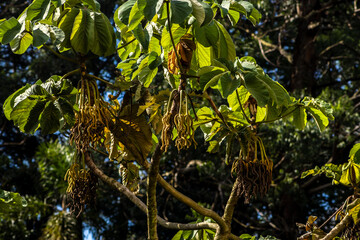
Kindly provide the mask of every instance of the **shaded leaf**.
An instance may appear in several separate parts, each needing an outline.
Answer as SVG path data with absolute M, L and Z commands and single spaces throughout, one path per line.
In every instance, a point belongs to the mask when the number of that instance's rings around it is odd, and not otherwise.
M 171 3 L 171 19 L 172 23 L 179 24 L 183 23 L 187 17 L 191 14 L 192 10 L 192 6 L 190 1 L 188 0 L 172 0 Z
M 40 116 L 39 121 L 41 129 L 42 134 L 44 134 L 44 135 L 53 133 L 59 130 L 60 128 L 60 124 L 59 119 L 60 121 L 61 115 L 59 110 L 54 104 L 54 102 L 50 101 L 51 102 L 47 102 L 45 107 Z
M 45 106 L 46 102 L 45 100 L 41 100 L 39 101 L 35 100 L 31 100 L 27 98 L 15 106 L 10 116 L 16 126 L 18 126 L 21 131 L 26 133 L 30 133 L 32 134 L 36 131 L 39 126 L 39 122 L 38 121 L 39 117 Z

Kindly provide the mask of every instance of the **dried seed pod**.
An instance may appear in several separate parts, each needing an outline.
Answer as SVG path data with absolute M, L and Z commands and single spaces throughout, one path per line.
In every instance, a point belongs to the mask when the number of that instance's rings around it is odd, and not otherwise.
M 196 45 L 192 39 L 192 35 L 190 34 L 185 34 L 185 35 L 181 37 L 179 42 L 175 47 L 176 49 L 176 54 L 175 52 L 173 48 L 168 54 L 168 69 L 170 73 L 174 74 L 178 74 L 180 69 L 180 68 L 176 55 L 179 57 L 179 60 L 184 73 L 188 72 L 190 68 L 193 51 L 196 49 Z
M 183 90 L 180 91 L 180 99 L 174 98 L 172 106 L 176 107 L 169 108 L 170 104 L 170 100 L 172 100 L 172 96 L 170 97 L 168 105 L 168 109 L 166 113 L 162 119 L 163 124 L 162 139 L 162 149 L 167 151 L 169 145 L 172 138 L 172 132 L 174 126 L 177 131 L 177 136 L 175 142 L 175 144 L 179 151 L 184 148 L 189 148 L 193 142 L 196 148 L 197 143 L 194 138 L 194 133 L 193 120 L 190 114 L 189 114 L 187 106 L 188 106 L 187 98 L 185 95 L 186 101 L 183 105 L 184 94 L 185 94 Z M 185 105 L 185 110 L 183 106 Z M 178 104 L 176 101 L 179 101 Z M 179 106 L 178 109 L 176 106 Z
M 236 174 L 238 181 L 239 179 L 238 194 L 243 195 L 245 199 L 245 203 L 249 203 L 250 199 L 257 196 L 257 195 L 264 196 L 267 192 L 271 184 L 272 178 L 273 162 L 267 157 L 264 146 L 261 139 L 257 136 L 253 134 L 250 134 L 250 138 L 248 140 L 247 149 L 241 150 L 239 158 L 234 161 L 232 168 L 232 172 Z M 259 147 L 260 155 L 260 159 L 258 159 L 258 145 Z M 246 152 L 246 156 L 242 155 Z
M 77 216 L 79 216 L 83 211 L 86 204 L 93 204 L 96 196 L 97 176 L 95 175 L 89 170 L 82 169 L 78 163 L 74 163 L 68 170 L 65 176 L 65 178 L 68 182 L 67 194 L 71 201 L 68 205 L 72 213 L 78 212 Z

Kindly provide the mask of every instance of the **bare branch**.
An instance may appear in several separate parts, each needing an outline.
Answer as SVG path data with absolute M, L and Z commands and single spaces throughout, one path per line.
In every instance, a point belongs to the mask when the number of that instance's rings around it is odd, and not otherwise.
M 329 46 L 326 48 L 321 52 L 320 52 L 319 56 L 321 56 L 327 52 L 327 51 L 331 50 L 331 49 L 336 47 L 340 45 L 343 45 L 344 43 L 344 41 L 342 40 L 334 44 Z
M 176 189 L 164 180 L 161 176 L 162 175 L 158 175 L 158 181 L 163 188 L 173 196 L 177 199 L 190 207 L 200 214 L 211 218 L 216 222 L 218 223 L 220 227 L 224 232 L 228 232 L 229 231 L 229 227 L 228 226 L 222 217 L 221 217 L 215 212 L 209 209 L 203 207 L 198 204 L 190 198 L 177 191 Z
M 319 240 L 330 240 L 337 236 L 337 235 L 343 231 L 352 220 L 352 216 L 347 214 L 341 221 L 341 222 L 336 225 L 326 236 Z
M 262 41 L 261 43 L 260 39 L 258 39 L 258 42 L 261 53 L 264 59 L 273 66 L 275 67 L 279 67 L 276 65 L 268 59 L 264 51 L 262 45 Z
M 60 53 L 57 52 L 49 46 L 47 45 L 43 45 L 46 49 L 50 50 L 53 54 L 62 59 L 70 62 L 78 64 L 77 63 L 77 61 L 73 59 L 72 59 L 60 54 Z
M 238 26 L 237 26 L 240 30 L 244 31 L 249 34 L 256 40 L 260 41 L 262 45 L 275 49 L 277 49 L 282 56 L 286 58 L 288 62 L 292 64 L 293 60 L 292 58 L 292 54 L 289 53 L 285 50 L 279 46 L 268 42 L 264 40 L 260 37 L 253 33 L 248 29 Z
M 147 206 L 132 192 L 126 187 L 119 182 L 112 178 L 108 176 L 98 168 L 94 162 L 91 158 L 89 154 L 86 154 L 85 162 L 95 175 L 97 176 L 104 182 L 115 189 L 123 194 L 138 207 L 142 211 L 147 214 Z M 169 222 L 165 220 L 159 216 L 157 216 L 157 220 L 160 225 L 164 227 L 169 229 L 184 230 L 208 229 L 217 229 L 218 225 L 216 223 L 202 222 L 194 224 L 187 224 L 181 223 Z
M 148 235 L 149 239 L 154 239 L 154 240 L 158 239 L 157 232 L 157 211 L 156 192 L 157 176 L 159 172 L 159 169 L 160 159 L 163 152 L 161 149 L 161 145 L 159 144 L 158 143 L 155 150 L 152 158 L 148 176 L 147 181 L 148 185 L 147 196 L 147 207 L 148 213 L 147 217 L 148 231 Z
M 238 189 L 239 181 L 237 177 L 233 186 L 233 187 L 227 203 L 225 207 L 225 209 L 223 217 L 227 224 L 230 225 L 233 217 L 233 213 L 238 200 L 240 196 L 238 193 Z

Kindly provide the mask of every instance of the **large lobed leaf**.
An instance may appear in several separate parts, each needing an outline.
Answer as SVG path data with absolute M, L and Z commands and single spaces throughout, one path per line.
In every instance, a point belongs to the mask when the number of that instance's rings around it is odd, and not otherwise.
M 19 127 L 21 131 L 33 134 L 41 126 L 43 134 L 48 134 L 71 127 L 75 122 L 75 117 L 73 108 L 74 102 L 74 95 L 76 94 L 76 90 L 68 80 L 62 79 L 58 76 L 53 76 L 44 83 L 38 82 L 32 86 L 26 85 L 7 98 L 3 106 L 5 115 L 9 120 L 13 120 L 15 125 Z
M 79 53 L 86 54 L 91 51 L 93 53 L 99 56 L 107 56 L 113 54 L 115 51 L 116 40 L 115 39 L 115 34 L 108 18 L 102 13 L 93 11 L 89 9 L 84 9 L 72 8 L 69 12 L 65 14 L 59 22 L 57 26 L 65 32 L 65 39 L 61 45 L 61 50 L 64 51 L 72 48 Z

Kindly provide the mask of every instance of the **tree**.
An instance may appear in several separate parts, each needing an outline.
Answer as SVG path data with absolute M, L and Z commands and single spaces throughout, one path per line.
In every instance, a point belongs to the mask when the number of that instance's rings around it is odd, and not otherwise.
M 332 116 L 330 105 L 318 99 L 306 97 L 301 100 L 291 98 L 286 90 L 278 83 L 272 80 L 251 57 L 236 58 L 235 47 L 229 34 L 221 22 L 213 17 L 218 11 L 222 17 L 228 16 L 234 26 L 243 15 L 254 24 L 259 22 L 261 15 L 249 2 L 241 1 L 206 2 L 194 1 L 129 1 L 120 6 L 115 13 L 114 19 L 118 32 L 114 32 L 109 20 L 100 10 L 99 4 L 95 1 L 51 1 L 35 0 L 19 17 L 1 21 L 2 34 L 0 38 L 2 44 L 9 43 L 14 53 L 23 54 L 29 46 L 50 48 L 49 42 L 56 46 L 61 53 L 54 51 L 61 59 L 78 64 L 79 68 L 59 76 L 53 75 L 46 81 L 24 86 L 9 97 L 3 105 L 5 116 L 24 132 L 33 134 L 40 126 L 42 134 L 50 134 L 58 131 L 65 132 L 70 129 L 69 140 L 76 148 L 72 165 L 66 174 L 69 186 L 67 191 L 73 203 L 72 210 L 81 213 L 85 204 L 91 203 L 95 194 L 97 178 L 120 191 L 148 215 L 148 239 L 157 239 L 157 223 L 164 227 L 180 230 L 174 238 L 208 235 L 217 239 L 240 239 L 230 231 L 234 208 L 240 197 L 244 196 L 246 203 L 258 195 L 265 195 L 271 183 L 273 163 L 267 156 L 260 132 L 262 126 L 283 118 L 290 118 L 293 125 L 300 129 L 305 129 L 308 113 L 312 115 L 320 130 L 324 130 Z M 216 152 L 225 147 L 225 163 L 232 166 L 228 174 L 235 180 L 222 217 L 218 213 L 197 203 L 179 192 L 159 174 L 160 158 L 168 151 L 172 150 L 170 145 L 173 139 L 179 152 L 197 144 L 194 135 L 199 126 L 210 145 L 207 151 Z M 170 223 L 157 215 L 156 187 L 158 183 L 176 199 L 197 211 L 199 222 L 184 224 Z M 113 83 L 109 82 L 95 75 L 89 65 L 94 59 L 112 56 L 116 51 L 121 59 L 118 67 L 122 71 Z M 105 152 L 110 160 L 119 162 L 122 179 L 122 184 L 107 175 L 94 163 L 94 151 Z M 146 206 L 135 194 L 139 189 L 140 169 L 147 173 L 147 202 Z M 109 96 L 100 96 L 98 82 L 104 82 L 109 88 Z M 80 78 L 72 84 L 67 78 L 79 74 Z M 73 58 L 62 54 L 72 50 Z M 116 49 L 116 37 L 121 41 Z

